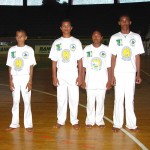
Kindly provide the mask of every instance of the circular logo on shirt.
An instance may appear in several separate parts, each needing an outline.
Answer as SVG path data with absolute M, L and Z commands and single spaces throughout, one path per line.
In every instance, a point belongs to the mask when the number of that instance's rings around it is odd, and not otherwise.
M 62 61 L 65 63 L 69 62 L 71 57 L 71 54 L 69 50 L 63 50 L 62 53 Z
M 136 41 L 134 40 L 136 39 L 131 39 L 130 41 L 130 45 L 133 46 L 135 46 Z
M 17 71 L 21 71 L 24 65 L 24 63 L 23 59 L 18 57 L 18 59 L 17 57 L 14 61 L 14 69 Z
M 106 58 L 106 52 L 105 51 L 101 51 L 100 53 L 100 57 L 105 58 Z
M 94 57 L 93 59 L 92 57 L 91 64 L 92 69 L 96 71 L 101 70 L 102 62 L 102 60 L 98 57 Z
M 122 51 L 122 59 L 126 61 L 132 60 L 131 59 L 131 54 L 132 56 L 131 51 L 132 50 L 128 47 L 124 47 Z
M 28 59 L 29 55 L 29 52 L 25 51 L 22 53 L 22 56 L 24 59 Z
M 76 45 L 75 44 L 71 44 L 70 46 L 70 50 L 73 51 L 77 50 L 76 49 Z

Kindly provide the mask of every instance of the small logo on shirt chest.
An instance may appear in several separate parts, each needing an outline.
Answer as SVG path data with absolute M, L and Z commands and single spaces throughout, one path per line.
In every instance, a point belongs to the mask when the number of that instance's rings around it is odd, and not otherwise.
M 133 46 L 135 46 L 136 40 L 135 39 L 131 39 L 130 41 L 130 45 Z
M 106 58 L 106 52 L 105 51 L 101 51 L 99 55 L 101 56 L 99 57 Z
M 11 52 L 11 58 L 16 58 L 16 51 L 12 51 L 14 52 Z
M 24 59 L 28 59 L 29 55 L 29 52 L 25 51 L 22 53 L 22 56 Z
M 62 44 L 61 43 L 56 45 L 56 50 L 58 51 L 62 50 Z
M 122 40 L 123 39 L 117 39 L 116 42 L 118 46 L 122 46 L 123 45 Z
M 73 51 L 77 50 L 76 49 L 76 45 L 75 44 L 71 44 L 70 46 L 70 50 Z
M 92 51 L 88 51 L 87 53 L 87 57 L 92 57 Z

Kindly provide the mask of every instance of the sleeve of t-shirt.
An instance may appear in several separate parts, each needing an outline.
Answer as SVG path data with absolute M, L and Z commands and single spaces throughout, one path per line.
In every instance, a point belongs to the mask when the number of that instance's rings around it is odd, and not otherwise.
M 58 60 L 57 56 L 57 52 L 55 43 L 55 41 L 52 45 L 49 55 L 49 58 L 53 61 L 57 61 Z
M 10 67 L 14 67 L 13 66 L 11 58 L 11 49 L 9 49 L 7 56 L 7 58 L 6 65 Z
M 136 43 L 136 49 L 135 47 L 136 53 L 136 55 L 145 53 L 143 45 L 142 40 L 140 35 L 138 35 Z
M 83 51 L 81 42 L 78 40 L 77 45 L 76 59 L 79 60 L 83 57 Z
M 115 38 L 112 36 L 110 39 L 109 45 L 109 49 L 110 53 L 116 56 L 117 54 L 117 50 Z
M 111 66 L 111 54 L 108 47 L 106 47 L 106 64 L 107 68 L 110 68 Z
M 34 65 L 32 66 L 36 65 L 35 54 L 34 56 L 34 51 L 31 47 L 31 54 L 30 65 Z
M 82 60 L 83 62 L 83 67 L 86 68 L 87 68 L 87 60 L 86 51 L 87 47 L 85 47 L 83 51 L 83 56 Z

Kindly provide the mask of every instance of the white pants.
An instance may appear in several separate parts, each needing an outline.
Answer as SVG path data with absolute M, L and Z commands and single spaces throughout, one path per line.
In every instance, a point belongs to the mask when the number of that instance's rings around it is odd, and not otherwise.
M 29 75 L 26 75 L 22 76 L 13 76 L 13 81 L 15 89 L 14 90 L 12 93 L 13 99 L 12 116 L 12 121 L 10 127 L 15 128 L 16 128 L 20 127 L 19 122 L 19 109 L 20 97 L 20 93 L 21 91 L 24 103 L 24 127 L 27 128 L 32 128 L 33 126 L 32 121 L 31 104 L 31 90 L 29 93 L 26 88 L 26 87 L 29 80 Z
M 72 125 L 77 124 L 78 124 L 78 120 L 77 118 L 78 112 L 79 96 L 79 87 L 76 85 L 71 85 L 65 82 L 62 84 L 58 85 L 57 90 L 57 120 L 58 118 L 57 123 L 58 123 L 62 125 L 64 125 L 66 120 L 67 113 L 67 109 L 68 99 L 69 99 L 70 117 L 70 121 Z
M 103 119 L 104 115 L 104 103 L 106 90 L 87 90 L 87 110 L 86 125 L 94 125 L 96 123 L 99 127 L 99 125 L 103 125 L 105 124 Z M 95 108 L 95 101 L 96 103 L 96 111 Z
M 120 128 L 122 127 L 124 119 L 124 96 L 125 98 L 125 102 L 126 120 L 126 127 L 130 129 L 134 129 L 137 128 L 136 123 L 136 117 L 134 111 L 134 101 L 135 83 L 135 73 L 117 73 L 115 72 L 116 83 L 115 90 L 115 97 L 114 108 L 113 121 L 114 123 L 113 127 Z

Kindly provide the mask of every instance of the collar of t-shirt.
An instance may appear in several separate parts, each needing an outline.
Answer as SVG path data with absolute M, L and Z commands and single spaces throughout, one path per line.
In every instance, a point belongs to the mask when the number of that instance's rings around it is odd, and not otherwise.
M 123 37 L 125 38 L 132 32 L 127 33 L 129 34 L 124 34 L 120 32 Z

